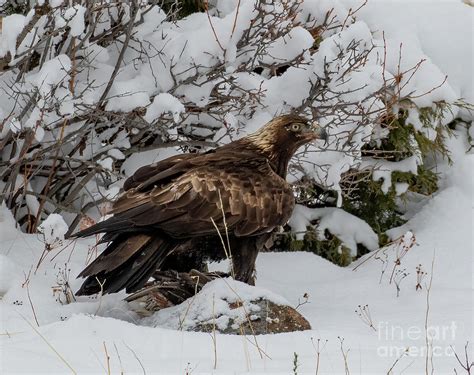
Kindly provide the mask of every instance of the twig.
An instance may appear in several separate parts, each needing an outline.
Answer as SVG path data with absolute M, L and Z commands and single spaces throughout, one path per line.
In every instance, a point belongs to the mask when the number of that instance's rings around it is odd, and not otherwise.
M 235 31 L 236 26 L 239 13 L 239 11 L 241 0 L 238 0 L 238 2 L 236 8 L 236 13 L 235 15 L 230 39 L 232 39 L 233 36 Z
M 101 282 L 97 276 L 96 275 L 96 280 L 100 287 L 99 298 L 98 306 L 94 314 L 96 317 L 99 312 L 102 304 L 102 303 L 104 287 L 106 281 L 105 279 Z
M 138 5 L 136 1 L 137 0 L 133 0 L 131 3 L 132 10 L 130 14 L 130 19 L 129 23 L 127 27 L 126 36 L 122 46 L 122 48 L 116 62 L 114 69 L 105 89 L 102 94 L 98 102 L 98 108 L 106 98 L 113 84 L 118 73 L 130 41 L 135 21 L 136 16 L 138 11 Z
M 307 304 L 308 302 L 309 304 L 309 297 L 308 293 L 304 293 L 303 295 L 303 299 L 304 299 L 302 303 L 298 297 L 298 303 L 296 307 L 295 306 L 295 310 L 296 310 L 303 305 Z
M 64 364 L 70 369 L 73 374 L 77 374 L 77 373 L 72 367 L 64 358 L 52 345 L 39 331 L 36 327 L 27 320 L 23 315 L 19 313 L 19 314 L 25 321 L 33 330 L 48 346 Z
M 362 321 L 362 322 L 371 328 L 375 331 L 377 331 L 377 330 L 372 319 L 369 307 L 367 304 L 362 306 L 358 305 L 357 309 L 355 311 L 356 313 Z
M 182 317 L 179 317 L 179 329 L 182 330 L 183 328 L 184 322 L 189 312 L 191 307 L 195 300 L 198 290 L 199 280 L 199 276 L 193 276 L 195 277 L 191 277 L 196 279 L 196 281 L 194 289 L 194 294 L 185 311 L 185 312 Z
M 214 353 L 214 367 L 213 365 L 214 371 L 217 367 L 217 345 L 216 330 L 216 326 L 215 307 L 215 296 L 213 293 L 212 310 L 213 317 L 212 330 L 212 337 Z
M 233 278 L 235 278 L 235 274 L 233 262 L 232 252 L 230 242 L 228 226 L 227 225 L 225 212 L 221 194 L 220 189 L 218 189 L 219 200 L 220 202 L 221 208 L 221 212 L 223 219 L 223 223 L 226 236 L 227 244 L 227 250 L 226 255 L 229 260 L 231 268 L 231 274 Z
M 141 367 L 142 369 L 143 375 L 146 375 L 146 371 L 144 366 L 143 365 L 141 361 L 133 349 L 124 342 L 124 344 L 131 352 L 134 356 L 137 361 Z
M 466 372 L 469 375 L 471 374 L 471 369 L 474 368 L 474 361 L 470 361 L 468 353 L 469 342 L 468 340 L 464 347 L 464 356 L 465 354 L 464 362 L 460 359 L 457 353 L 451 345 L 451 348 L 455 355 L 456 359 L 460 365 Z M 456 369 L 455 372 L 457 374 Z
M 107 375 L 109 375 L 111 374 L 110 365 L 110 357 L 108 353 L 105 341 L 103 341 L 103 346 L 105 354 L 107 369 Z
M 406 348 L 404 352 L 396 359 L 390 368 L 387 372 L 387 375 L 391 375 L 393 374 L 393 370 L 400 360 L 405 356 L 409 354 L 409 348 Z
M 29 302 L 30 305 L 33 313 L 34 319 L 38 327 L 40 326 L 38 321 L 37 316 L 31 297 L 29 289 L 29 285 L 31 272 L 31 268 L 27 276 L 25 273 L 25 280 L 22 285 L 22 287 L 26 287 L 27 295 Z
M 347 349 L 345 352 L 343 346 L 344 338 L 342 338 L 338 336 L 338 338 L 340 342 L 340 350 L 343 357 L 345 369 L 345 375 L 350 375 L 350 373 L 348 363 L 348 354 L 350 350 L 351 349 Z
M 430 346 L 431 346 L 429 339 L 428 331 L 430 304 L 430 295 L 432 284 L 434 271 L 435 253 L 434 251 L 431 266 L 431 272 L 430 279 L 429 283 L 426 288 L 427 293 L 426 294 L 426 302 L 425 325 L 424 324 L 425 331 L 425 343 L 427 351 L 426 355 L 425 364 L 425 375 L 429 375 Z M 431 373 L 435 372 L 434 371 L 433 365 L 431 365 Z M 432 361 L 432 355 L 431 358 Z
M 397 297 L 399 297 L 401 289 L 401 285 L 402 281 L 410 274 L 407 272 L 406 273 L 406 268 L 399 270 L 396 271 L 394 276 L 393 279 L 396 289 L 397 293 Z
M 114 346 L 117 356 L 118 357 L 121 369 L 120 374 L 123 375 L 124 375 L 124 371 L 121 359 L 121 357 L 118 350 L 117 346 L 114 341 Z
M 213 25 L 209 12 L 208 8 L 208 0 L 206 0 L 206 14 L 210 25 L 216 41 L 218 45 L 222 51 L 226 51 L 225 50 L 221 44 L 218 37 Z
M 424 278 L 427 274 L 424 270 L 423 272 L 422 266 L 420 263 L 416 268 L 416 275 L 417 277 L 415 289 L 416 291 L 421 290 L 422 290 L 422 282 Z
M 322 347 L 320 346 L 321 342 L 321 340 L 319 337 L 317 340 L 317 346 L 315 346 L 313 338 L 311 336 L 311 340 L 314 350 L 315 348 L 316 354 L 316 366 L 315 375 L 317 375 L 319 374 L 320 362 L 321 350 L 323 350 L 328 342 L 328 340 L 325 340 L 324 344 Z

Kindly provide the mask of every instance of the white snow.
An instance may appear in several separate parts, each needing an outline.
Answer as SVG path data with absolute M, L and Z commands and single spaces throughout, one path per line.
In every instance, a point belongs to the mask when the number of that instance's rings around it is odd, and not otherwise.
M 370 250 L 374 250 L 378 248 L 378 238 L 376 234 L 372 229 L 365 221 L 338 208 L 329 207 L 319 208 L 311 208 L 301 205 L 296 205 L 289 223 L 292 229 L 296 234 L 297 239 L 303 239 L 305 233 L 308 226 L 312 227 L 311 222 L 318 220 L 319 221 L 316 228 L 316 232 L 319 238 L 323 240 L 325 230 L 327 230 L 341 240 L 345 246 L 349 248 L 352 256 L 357 256 L 357 244 L 361 244 Z
M 416 75 L 402 74 L 398 85 L 400 97 L 410 98 L 408 122 L 430 139 L 456 116 L 472 122 L 472 112 L 452 105 L 461 99 L 473 103 L 472 7 L 460 1 L 371 1 L 348 19 L 348 8 L 358 9 L 361 0 L 304 0 L 291 32 L 273 43 L 266 54 L 255 56 L 257 46 L 237 47 L 237 42 L 256 15 L 252 2 L 218 0 L 216 11 L 191 15 L 175 23 L 167 22 L 163 11 L 155 6 L 137 27 L 116 79 L 108 95 L 105 110 L 120 112 L 146 108 L 144 119 L 150 123 L 167 114 L 178 124 L 183 118 L 183 131 L 198 122 L 220 128 L 212 140 L 224 143 L 254 131 L 276 115 L 287 112 L 307 98 L 312 82 L 324 75 L 324 61 L 332 75 L 327 88 L 341 95 L 314 102 L 314 106 L 334 106 L 334 113 L 319 119 L 329 134 L 329 149 L 323 152 L 313 144 L 302 158 L 306 174 L 338 193 L 337 206 L 342 206 L 341 175 L 351 169 L 374 169 L 373 180 L 383 180 L 382 190 L 404 194 L 407 223 L 386 233 L 396 242 L 377 250 L 377 236 L 367 223 L 337 208 L 310 209 L 298 205 L 289 225 L 300 235 L 314 220 L 319 237 L 327 230 L 338 236 L 354 255 L 360 243 L 372 251 L 348 268 L 341 268 L 311 253 L 260 253 L 257 264 L 257 289 L 227 280 L 215 280 L 196 297 L 196 304 L 184 304 L 161 312 L 147 320 L 141 320 L 123 300 L 125 293 L 69 300 L 81 284 L 76 275 L 104 248 L 92 238 L 75 242 L 64 241 L 69 213 L 50 215 L 40 226 L 42 234 L 28 235 L 17 229 L 10 211 L 3 202 L 0 207 L 0 372 L 6 373 L 87 373 L 118 373 L 293 373 L 294 352 L 298 355 L 298 373 L 316 373 L 317 349 L 320 342 L 319 374 L 382 373 L 424 374 L 426 370 L 426 335 L 431 332 L 434 373 L 462 372 L 452 350 L 462 355 L 466 341 L 472 341 L 473 291 L 473 232 L 474 158 L 461 126 L 447 142 L 453 166 L 441 159 L 433 166 L 440 177 L 439 190 L 429 199 L 411 194 L 406 183 L 392 183 L 392 171 L 416 172 L 421 161 L 419 153 L 397 162 L 362 157 L 361 148 L 369 142 L 380 143 L 389 132 L 375 125 L 375 116 L 362 129 L 354 118 L 342 119 L 338 104 L 347 103 L 347 110 L 383 108 L 380 99 L 364 99 L 383 86 L 383 74 L 388 80 L 419 65 Z M 35 142 L 41 144 L 58 141 L 53 125 L 97 104 L 113 71 L 123 39 L 104 47 L 85 39 L 85 48 L 76 52 L 82 60 L 74 78 L 75 90 L 70 89 L 72 62 L 66 54 L 46 59 L 42 66 L 25 75 L 13 88 L 21 92 L 38 91 L 37 107 L 20 116 L 20 105 L 8 95 L 0 95 L 1 137 L 30 128 L 35 130 Z M 224 313 L 218 324 L 226 325 L 228 313 L 241 317 L 242 311 L 229 312 L 224 303 L 234 297 L 233 289 L 248 297 L 263 296 L 297 306 L 306 292 L 310 300 L 297 309 L 312 323 L 312 331 L 254 337 L 217 335 L 216 345 L 209 334 L 179 331 L 179 318 L 187 310 L 186 325 L 211 319 L 213 306 Z M 130 153 L 130 133 L 108 128 L 97 138 L 87 139 L 88 148 L 72 156 L 91 161 L 97 149 L 104 151 L 100 164 L 111 171 L 115 161 L 122 160 L 121 177 L 128 177 L 139 167 L 182 152 L 178 147 Z M 0 45 L 0 56 L 17 57 L 44 33 L 44 17 L 17 48 L 17 38 L 33 14 L 15 15 L 4 17 Z M 206 107 L 217 84 L 224 95 L 240 97 L 230 82 L 245 92 L 260 92 L 259 103 L 245 95 L 245 108 L 224 112 L 225 124 L 234 131 L 230 136 L 221 121 L 205 114 L 193 115 L 184 111 L 187 106 Z M 71 36 L 84 37 L 84 7 L 68 7 L 60 0 L 49 1 L 55 11 L 58 29 L 68 23 Z M 255 57 L 261 63 L 278 65 L 300 54 L 302 63 L 275 77 L 239 71 L 240 65 Z M 318 52 L 309 54 L 314 39 L 304 26 L 321 24 L 329 10 L 334 22 L 345 27 L 324 30 Z M 448 103 L 443 118 L 427 128 L 418 116 L 420 107 L 433 107 L 440 102 Z M 353 41 L 360 41 L 357 52 L 375 46 L 363 64 L 346 76 L 341 61 L 351 61 Z M 86 186 L 91 198 L 116 196 L 124 178 L 105 188 L 92 182 Z M 28 191 L 37 183 L 19 175 L 13 186 L 19 192 L 26 180 Z M 38 198 L 27 195 L 25 212 L 39 210 Z M 15 71 L 2 71 L 2 87 L 16 79 Z M 17 162 L 21 149 L 5 152 L 7 164 Z M 97 25 L 97 34 L 109 27 L 113 17 L 104 14 L 104 22 Z M 216 78 L 205 75 L 214 66 L 221 65 L 224 73 Z M 79 130 L 83 121 L 67 127 L 65 133 Z M 175 125 L 162 132 L 178 138 Z M 212 269 L 227 269 L 226 262 L 211 265 Z M 267 6 L 282 11 L 281 2 L 272 2 Z M 348 353 L 346 369 L 339 342 Z M 190 84 L 187 80 L 200 73 L 202 78 Z M 416 246 L 402 247 L 416 237 Z M 114 134 L 114 145 L 103 145 Z M 297 170 L 288 180 L 301 178 Z M 373 327 L 368 324 L 368 304 Z M 420 277 L 417 266 L 428 274 Z M 427 292 L 431 277 L 433 281 L 429 296 Z M 111 359 L 107 364 L 105 348 Z
M 163 148 L 165 149 L 154 150 L 150 151 L 138 152 L 134 154 L 125 161 L 122 166 L 122 170 L 126 177 L 130 176 L 139 168 L 169 157 L 180 154 L 180 151 L 175 148 Z
M 0 205 L 0 239 L 3 241 L 16 238 L 20 232 L 16 228 L 15 221 L 11 213 L 7 208 L 3 201 Z
M 12 118 L 9 122 L 9 126 L 11 131 L 14 133 L 18 133 L 22 128 L 21 123 L 16 118 Z
M 50 3 L 51 7 L 56 8 L 62 5 L 64 0 L 51 0 Z
M 175 122 L 179 122 L 179 115 L 185 111 L 185 107 L 177 98 L 170 94 L 166 93 L 161 93 L 155 97 L 152 103 L 148 108 L 145 117 L 146 120 L 151 123 L 165 113 L 171 113 Z
M 138 107 L 146 107 L 150 103 L 149 96 L 146 92 L 141 91 L 141 89 L 136 90 L 139 86 L 137 80 L 132 80 L 128 81 L 119 81 L 115 82 L 111 90 L 112 97 L 109 100 L 107 104 L 106 109 L 110 111 L 116 111 L 127 112 L 132 110 Z
M 417 155 L 414 155 L 403 160 L 396 162 L 387 161 L 387 160 L 368 158 L 363 158 L 361 165 L 361 170 L 366 168 L 373 170 L 372 177 L 374 181 L 383 180 L 382 187 L 382 192 L 387 193 L 392 186 L 391 174 L 395 171 L 405 172 L 409 172 L 415 175 L 417 174 L 417 167 L 421 161 Z
M 42 222 L 38 228 L 38 231 L 44 235 L 44 241 L 48 244 L 54 244 L 60 241 L 64 240 L 64 236 L 68 229 L 68 227 L 64 220 L 62 216 L 58 214 L 50 214 L 47 219 Z
M 65 10 L 64 14 L 61 14 L 56 17 L 56 21 L 57 27 L 63 27 L 67 26 L 70 27 L 70 35 L 76 37 L 80 36 L 83 32 L 85 26 L 84 23 L 84 19 L 86 8 L 80 5 L 76 5 Z
M 407 183 L 396 183 L 395 186 L 395 191 L 397 196 L 404 194 L 408 189 L 409 188 L 409 184 Z
M 276 40 L 268 49 L 268 55 L 264 56 L 262 60 L 263 62 L 270 63 L 276 60 L 280 62 L 290 61 L 294 58 L 310 48 L 313 44 L 314 40 L 310 33 L 302 27 L 298 26 L 291 30 L 289 34 Z
M 67 55 L 60 55 L 50 60 L 45 63 L 39 73 L 36 74 L 32 82 L 38 89 L 44 97 L 50 95 L 52 88 L 69 77 L 69 71 L 71 68 L 71 61 Z
M 118 149 L 111 149 L 106 153 L 109 155 L 113 158 L 118 160 L 122 160 L 125 159 L 125 154 L 124 156 L 123 152 Z
M 38 212 L 39 207 L 39 203 L 36 197 L 32 195 L 27 195 L 25 198 L 26 203 L 27 207 L 30 212 Z M 17 191 L 23 188 L 26 181 L 26 189 L 30 191 L 32 190 L 32 187 L 30 182 L 26 179 L 24 175 L 21 174 L 16 177 L 15 182 L 15 190 Z M 11 161 L 14 162 L 14 160 Z
M 474 79 L 472 69 L 465 69 L 473 65 L 472 47 L 473 43 L 472 24 L 474 9 L 463 1 L 405 1 L 401 2 L 393 1 L 370 1 L 357 15 L 359 19 L 364 20 L 380 39 L 382 31 L 386 32 L 386 37 L 403 43 L 404 50 L 408 44 L 412 44 L 423 51 L 442 72 L 448 75 L 448 84 L 455 92 L 456 97 L 463 98 L 469 103 L 474 103 L 472 83 Z M 342 0 L 345 4 L 355 7 L 361 2 L 350 0 Z M 430 82 L 435 77 L 428 77 Z M 407 53 L 403 51 L 403 56 L 406 57 Z M 437 75 L 438 79 L 443 76 Z
M 2 21 L 1 46 L 0 51 L 0 56 L 5 56 L 7 52 L 9 52 L 12 60 L 15 56 L 16 52 L 16 47 L 17 39 L 19 35 L 22 31 L 24 26 L 26 17 L 22 15 L 18 14 L 13 14 L 3 18 Z
M 98 164 L 102 166 L 104 169 L 112 171 L 113 170 L 112 165 L 113 167 L 113 160 L 111 157 L 107 157 L 98 161 Z

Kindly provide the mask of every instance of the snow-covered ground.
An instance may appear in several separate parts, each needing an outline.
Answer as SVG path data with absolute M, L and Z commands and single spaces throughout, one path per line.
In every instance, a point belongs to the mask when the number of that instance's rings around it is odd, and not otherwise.
M 36 266 L 44 247 L 40 236 L 22 234 L 15 229 L 8 212 L 3 208 L 0 215 L 0 296 L 0 355 L 1 373 L 107 373 L 110 365 L 110 373 L 236 373 L 293 373 L 295 353 L 297 354 L 297 373 L 316 373 L 319 341 L 319 374 L 336 374 L 349 372 L 360 374 L 385 374 L 393 366 L 393 373 L 420 374 L 426 371 L 426 332 L 430 349 L 428 365 L 438 374 L 452 373 L 454 368 L 461 369 L 454 356 L 454 350 L 461 354 L 467 341 L 472 340 L 473 200 L 473 185 L 474 155 L 465 153 L 467 146 L 461 134 L 450 141 L 454 162 L 451 168 L 441 162 L 439 169 L 445 177 L 439 192 L 420 209 L 404 227 L 391 232 L 395 238 L 410 230 L 415 234 L 417 243 L 403 256 L 390 281 L 396 258 L 405 252 L 397 244 L 377 253 L 372 252 L 348 268 L 340 268 L 311 253 L 262 253 L 258 259 L 258 286 L 280 295 L 294 305 L 306 301 L 303 296 L 306 292 L 310 298 L 297 309 L 312 323 L 312 331 L 250 337 L 217 334 L 215 350 L 212 335 L 139 325 L 139 319 L 122 300 L 124 294 L 110 295 L 98 300 L 82 296 L 70 304 L 64 304 L 64 294 L 53 292 L 53 287 L 64 285 L 65 269 L 73 291 L 81 284 L 75 277 L 84 264 L 92 240 L 82 240 L 65 248 L 60 246 L 48 253 L 36 272 Z M 418 265 L 427 273 L 416 290 Z M 203 310 L 209 310 L 210 299 L 201 299 Z M 428 297 L 427 292 L 432 276 L 432 284 Z M 400 286 L 398 298 L 395 280 Z M 222 263 L 214 268 L 226 268 Z M 105 350 L 110 358 L 107 363 Z
M 405 238 L 386 248 L 373 251 L 347 268 L 341 268 L 311 253 L 264 253 L 259 255 L 256 296 L 274 293 L 273 299 L 287 301 L 305 316 L 314 328 L 310 331 L 253 337 L 176 331 L 176 322 L 160 318 L 142 321 L 123 300 L 125 294 L 106 295 L 102 298 L 80 297 L 74 300 L 70 291 L 76 291 L 82 282 L 75 277 L 94 254 L 94 239 L 60 243 L 55 236 L 64 234 L 67 225 L 58 214 L 43 223 L 43 234 L 28 235 L 16 230 L 10 211 L 0 205 L 0 373 L 124 373 L 169 374 L 229 373 L 398 374 L 443 374 L 463 371 L 455 356 L 455 352 L 463 358 L 465 342 L 473 340 L 473 233 L 474 155 L 467 153 L 466 131 L 460 126 L 448 143 L 453 165 L 438 159 L 437 170 L 440 174 L 440 189 L 432 198 L 414 199 L 407 204 L 408 224 L 390 231 L 392 239 Z M 473 102 L 472 8 L 459 1 L 373 1 L 358 11 L 356 23 L 348 27 L 347 42 L 356 37 L 383 50 L 385 38 L 388 57 L 387 70 L 397 71 L 400 42 L 403 46 L 403 63 L 407 69 L 423 59 L 427 60 L 405 91 L 424 93 L 415 103 L 421 107 L 430 106 L 437 100 Z M 264 81 L 265 105 L 246 125 L 246 131 L 251 131 L 304 97 L 306 74 L 302 69 L 289 69 L 287 74 Z M 131 79 L 132 64 L 122 70 L 111 94 L 118 96 L 107 104 L 109 109 L 124 110 L 148 104 L 150 94 L 156 91 L 149 78 L 148 63 Z M 147 120 L 152 121 L 166 109 L 177 119 L 185 108 L 180 101 L 165 92 L 168 83 L 161 81 L 163 92 L 155 97 L 146 114 Z M 169 32 L 182 40 L 206 40 L 202 35 L 211 33 L 206 16 L 201 15 L 184 22 L 179 29 L 171 25 Z M 44 65 L 40 75 L 32 74 L 28 79 L 48 97 L 54 73 L 70 65 L 64 56 Z M 357 8 L 362 1 L 304 0 L 304 11 L 321 15 L 334 5 L 344 19 L 349 7 Z M 327 159 L 334 168 L 332 187 L 337 190 L 340 174 L 361 160 L 345 159 L 343 152 L 316 153 L 320 165 Z M 226 20 L 214 20 L 222 42 L 233 46 L 229 31 L 235 19 L 231 12 L 238 0 L 218 1 Z M 167 149 L 132 155 L 123 165 L 124 174 L 129 175 L 140 165 L 172 155 L 177 150 Z M 343 232 L 352 234 L 344 241 L 354 251 L 358 242 L 370 249 L 377 247 L 371 233 L 360 222 L 357 228 L 345 227 Z M 15 54 L 15 42 L 24 18 L 7 19 L 0 50 Z M 212 56 L 222 54 L 217 45 L 191 51 L 179 61 L 184 67 L 197 56 L 207 65 Z M 161 32 L 153 36 L 151 31 L 161 22 L 158 12 L 140 28 L 140 35 L 164 43 Z M 114 65 L 107 51 L 101 47 L 103 63 L 93 79 L 106 80 Z M 313 43 L 306 33 L 296 27 L 293 44 L 304 50 Z M 380 66 L 373 59 L 360 79 L 378 82 Z M 330 208 L 324 222 L 335 230 L 342 227 L 338 209 Z M 213 299 L 197 298 L 191 312 L 197 316 L 200 310 L 209 313 Z M 190 84 L 184 93 L 189 100 L 200 101 L 202 92 Z M 456 116 L 468 121 L 473 114 L 453 106 Z M 241 19 L 250 20 L 250 11 L 242 1 Z M 9 111 L 8 94 L 0 98 L 5 115 Z M 325 55 L 320 52 L 311 63 L 317 69 Z M 12 120 L 8 128 L 16 134 L 22 125 Z M 130 96 L 120 97 L 129 87 L 142 89 Z M 31 196 L 27 203 L 37 212 L 37 202 Z M 94 103 L 101 92 L 92 90 L 90 100 Z M 65 114 L 73 101 L 62 99 Z M 443 81 L 446 74 L 448 80 L 438 90 L 429 91 Z M 324 50 L 330 55 L 332 43 L 329 38 Z M 226 269 L 227 264 L 212 264 L 213 269 Z M 40 127 L 36 134 L 38 142 L 44 142 Z M 37 114 L 33 112 L 27 126 L 35 123 Z M 180 54 L 180 43 L 170 45 Z M 102 166 L 110 166 L 112 161 L 108 156 Z M 83 24 L 83 14 L 78 12 L 78 23 Z M 247 83 L 260 87 L 260 79 Z M 148 326 L 152 321 L 161 323 L 158 327 Z M 414 114 L 410 119 L 421 127 Z M 390 173 L 385 173 L 384 182 L 389 181 Z M 52 247 L 45 251 L 45 239 Z M 118 150 L 110 149 L 111 154 L 120 155 Z M 358 241 L 363 232 L 370 235 Z M 119 192 L 118 184 L 110 194 Z M 227 57 L 231 64 L 236 57 Z M 416 237 L 416 245 L 409 244 Z

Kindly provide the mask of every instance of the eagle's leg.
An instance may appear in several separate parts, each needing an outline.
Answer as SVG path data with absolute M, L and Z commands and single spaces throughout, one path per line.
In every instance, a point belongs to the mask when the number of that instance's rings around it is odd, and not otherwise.
M 188 248 L 185 243 L 185 245 L 178 248 L 173 253 L 169 255 L 157 271 L 158 272 L 164 271 L 171 270 L 178 272 L 188 272 L 192 269 L 202 272 L 208 272 L 205 256 L 203 254 Z
M 207 262 L 212 261 L 216 261 L 217 262 L 227 258 L 219 236 L 205 236 L 203 237 L 194 238 L 185 242 L 175 249 L 173 253 L 169 255 L 160 267 L 160 271 L 172 270 L 179 272 L 188 272 L 193 269 L 202 272 L 208 272 Z
M 233 247 L 231 244 L 232 268 L 235 279 L 246 283 L 250 285 L 255 285 L 255 279 L 256 273 L 255 264 L 259 249 L 257 245 L 258 239 L 255 237 L 250 237 L 246 238 L 237 238 Z

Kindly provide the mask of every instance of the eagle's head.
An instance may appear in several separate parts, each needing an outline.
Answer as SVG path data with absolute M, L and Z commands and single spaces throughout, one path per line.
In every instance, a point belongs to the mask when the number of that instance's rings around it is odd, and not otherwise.
M 315 122 L 311 123 L 302 117 L 294 115 L 285 115 L 274 118 L 254 134 L 258 134 L 259 138 L 271 141 L 274 144 L 288 147 L 292 150 L 296 151 L 300 146 L 318 139 L 326 139 L 326 132 Z
M 256 148 L 259 152 L 268 158 L 271 163 L 275 166 L 275 171 L 282 176 L 286 174 L 289 161 L 294 154 L 301 146 L 319 139 L 327 140 L 327 133 L 315 122 L 311 123 L 302 117 L 294 115 L 283 115 L 273 119 L 256 132 L 244 138 L 252 146 Z

